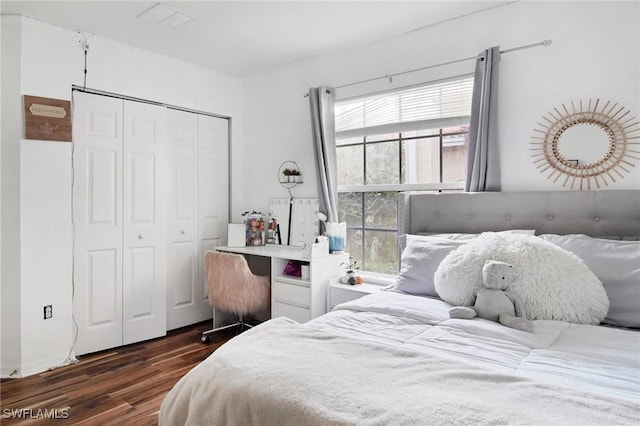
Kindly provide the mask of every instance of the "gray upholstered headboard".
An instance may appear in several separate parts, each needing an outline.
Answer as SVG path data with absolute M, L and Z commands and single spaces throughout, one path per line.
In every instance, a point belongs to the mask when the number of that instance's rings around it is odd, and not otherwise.
M 430 233 L 449 232 L 478 233 L 484 231 L 498 231 L 512 229 L 535 229 L 537 234 L 551 233 L 562 234 L 580 233 L 596 237 L 601 236 L 621 237 L 626 236 L 640 236 L 640 190 L 603 190 L 597 191 L 494 192 L 470 193 L 410 193 L 400 194 L 398 203 L 399 235 L 426 232 Z

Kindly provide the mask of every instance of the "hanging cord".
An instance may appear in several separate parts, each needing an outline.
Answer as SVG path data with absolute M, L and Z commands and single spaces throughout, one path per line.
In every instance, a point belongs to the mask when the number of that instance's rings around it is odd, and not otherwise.
M 74 215 L 74 197 L 73 193 L 75 184 L 75 166 L 74 162 L 75 144 L 72 140 L 71 145 L 71 198 L 70 202 L 71 212 L 71 246 L 72 250 L 71 265 L 71 292 L 72 312 L 71 310 L 73 329 L 73 337 L 66 359 L 59 365 L 48 368 L 51 371 L 64 366 L 77 364 L 79 361 L 74 352 L 74 348 L 78 338 L 78 327 L 73 308 L 75 296 L 75 264 L 76 230 L 76 225 Z M 75 90 L 72 90 L 71 97 L 71 111 L 72 121 L 73 123 L 75 106 L 74 98 Z
M 89 46 L 88 42 L 88 38 L 85 33 L 78 32 L 82 35 L 83 39 L 79 41 L 83 50 L 84 54 L 84 64 L 83 89 L 87 90 L 86 89 L 87 77 L 87 61 Z
M 75 364 L 79 362 L 74 352 L 74 348 L 78 337 L 78 326 L 76 321 L 73 307 L 75 296 L 75 260 L 76 226 L 74 214 L 74 194 L 73 194 L 75 183 L 75 165 L 74 161 L 75 147 L 74 141 L 72 139 L 71 148 L 71 208 L 72 242 L 71 287 L 72 314 L 73 330 L 73 338 L 67 357 L 64 362 L 63 365 Z M 75 117 L 75 106 L 74 97 L 75 91 L 72 90 L 72 109 L 71 107 L 72 122 Z M 85 51 L 85 85 L 86 83 L 86 49 Z
M 88 44 L 84 51 L 84 75 L 83 88 L 86 89 L 87 71 L 87 62 Z

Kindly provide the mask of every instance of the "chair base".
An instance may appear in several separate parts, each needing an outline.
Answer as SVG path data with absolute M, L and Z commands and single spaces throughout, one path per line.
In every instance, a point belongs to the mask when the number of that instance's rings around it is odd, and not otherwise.
M 220 331 L 227 330 L 236 327 L 236 335 L 240 334 L 248 329 L 253 328 L 254 326 L 245 322 L 241 317 L 239 320 L 231 324 L 219 327 L 203 332 L 201 338 L 201 342 L 206 344 L 209 343 L 209 336 L 216 333 Z

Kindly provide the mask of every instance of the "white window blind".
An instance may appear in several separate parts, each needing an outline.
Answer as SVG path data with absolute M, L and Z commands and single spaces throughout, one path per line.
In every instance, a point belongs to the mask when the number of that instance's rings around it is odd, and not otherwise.
M 336 138 L 341 139 L 366 136 L 400 131 L 405 132 L 423 129 L 452 127 L 468 124 L 471 106 L 471 101 L 473 85 L 473 75 L 468 75 L 448 80 L 417 87 L 408 88 L 388 93 L 377 94 L 364 97 L 336 102 L 335 109 L 335 120 Z

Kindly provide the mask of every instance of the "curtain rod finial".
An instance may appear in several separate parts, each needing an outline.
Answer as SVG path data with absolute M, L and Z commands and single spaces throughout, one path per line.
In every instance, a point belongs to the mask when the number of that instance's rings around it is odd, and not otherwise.
M 541 42 L 543 43 L 541 43 L 543 47 L 547 47 L 551 45 L 552 43 L 552 39 L 548 39 L 543 41 Z

